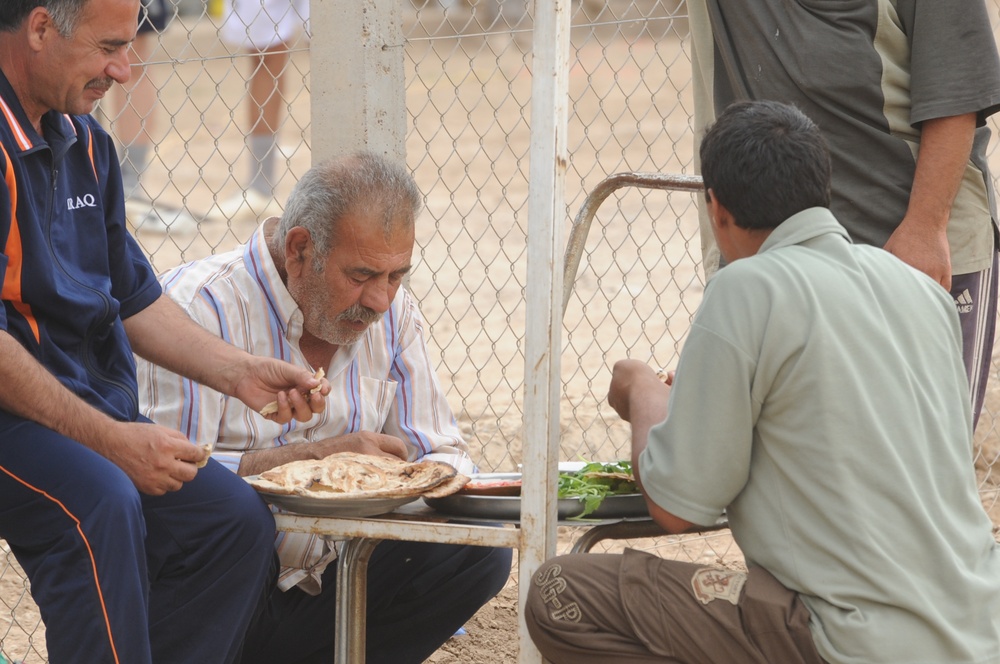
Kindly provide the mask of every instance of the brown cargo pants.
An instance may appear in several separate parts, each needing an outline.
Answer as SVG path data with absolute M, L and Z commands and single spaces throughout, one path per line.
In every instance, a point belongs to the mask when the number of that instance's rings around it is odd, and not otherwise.
M 824 664 L 816 650 L 809 630 L 810 614 L 800 599 L 760 567 L 745 573 L 669 560 L 629 549 L 623 554 L 576 554 L 557 557 L 543 564 L 533 578 L 525 609 L 525 620 L 533 641 L 545 657 L 555 664 L 618 664 L 674 662 L 688 664 Z

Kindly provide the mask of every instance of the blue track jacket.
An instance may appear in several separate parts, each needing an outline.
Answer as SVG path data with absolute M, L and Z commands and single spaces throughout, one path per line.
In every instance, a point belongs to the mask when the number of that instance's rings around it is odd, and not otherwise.
M 121 321 L 149 306 L 162 293 L 151 265 L 127 230 L 119 165 L 112 139 L 91 116 L 70 116 L 51 111 L 42 117 L 43 137 L 34 130 L 4 74 L 0 74 L 0 168 L 6 187 L 0 187 L 0 272 L 2 305 L 0 326 L 13 336 L 71 391 L 117 420 L 133 421 L 138 417 L 135 364 Z

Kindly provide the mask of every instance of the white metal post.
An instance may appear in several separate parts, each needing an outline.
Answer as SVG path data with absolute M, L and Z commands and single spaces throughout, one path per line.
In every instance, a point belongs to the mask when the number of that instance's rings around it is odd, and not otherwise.
M 521 523 L 522 541 L 519 556 L 519 615 L 523 615 L 526 595 L 531 577 L 543 561 L 556 553 L 556 489 L 559 429 L 560 369 L 562 318 L 562 283 L 563 229 L 566 212 L 564 188 L 567 162 L 569 40 L 570 32 L 570 0 L 535 0 L 533 38 L 526 304 L 526 332 Z M 542 657 L 529 638 L 523 618 L 519 623 L 519 664 L 538 664 Z

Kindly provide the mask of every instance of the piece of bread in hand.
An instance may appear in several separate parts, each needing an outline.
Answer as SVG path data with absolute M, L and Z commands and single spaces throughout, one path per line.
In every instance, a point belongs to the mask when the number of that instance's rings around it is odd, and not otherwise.
M 267 404 L 259 411 L 261 415 L 266 417 L 278 413 L 278 401 L 274 401 Z M 322 367 L 315 372 L 314 377 L 321 380 L 325 376 L 325 372 Z M 310 390 L 306 397 L 321 390 L 322 385 L 320 384 Z

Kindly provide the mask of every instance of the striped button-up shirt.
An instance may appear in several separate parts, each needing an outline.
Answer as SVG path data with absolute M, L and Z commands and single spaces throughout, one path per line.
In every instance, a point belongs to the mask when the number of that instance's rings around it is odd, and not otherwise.
M 239 401 L 137 358 L 142 413 L 162 425 L 178 429 L 195 443 L 215 443 L 213 457 L 235 472 L 244 452 L 303 442 L 310 442 L 361 431 L 380 432 L 398 437 L 408 446 L 410 459 L 432 459 L 448 462 L 467 474 L 475 468 L 433 368 L 423 334 L 423 321 L 412 295 L 400 287 L 388 312 L 354 344 L 338 348 L 325 372 L 332 388 L 325 410 L 305 423 L 293 421 L 283 425 L 267 420 Z M 165 292 L 205 328 L 252 354 L 272 356 L 312 370 L 298 345 L 303 331 L 303 315 L 284 285 L 267 248 L 262 225 L 248 243 L 235 250 L 176 267 L 159 277 Z M 297 584 L 308 593 L 318 593 L 321 571 L 337 555 L 334 544 L 312 534 L 279 533 L 277 546 L 282 568 L 278 586 L 285 590 Z

